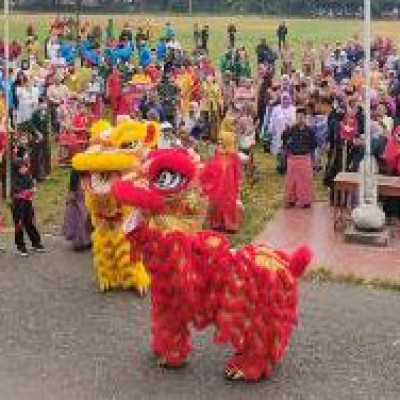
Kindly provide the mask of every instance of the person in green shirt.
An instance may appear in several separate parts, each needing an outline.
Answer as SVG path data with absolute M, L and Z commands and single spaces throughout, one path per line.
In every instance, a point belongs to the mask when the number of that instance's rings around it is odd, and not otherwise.
M 110 62 L 103 61 L 98 67 L 98 70 L 99 76 L 104 80 L 102 81 L 106 82 L 108 77 L 112 70 L 112 67 Z
M 222 57 L 220 63 L 220 70 L 222 74 L 226 73 L 227 72 L 234 72 L 234 63 L 233 54 L 231 50 L 228 50 Z
M 133 43 L 133 33 L 131 28 L 130 28 L 128 23 L 125 23 L 125 24 L 122 31 L 121 31 L 119 39 L 121 42 L 125 40 L 123 39 L 127 39 L 129 42 Z
M 132 78 L 132 72 L 128 62 L 119 62 L 118 67 L 119 70 L 122 76 L 122 79 L 124 84 L 130 82 Z
M 251 76 L 251 69 L 250 65 L 249 58 L 244 48 L 241 48 L 236 51 L 234 58 L 234 67 L 233 67 L 235 79 L 237 82 L 241 80 L 239 79 L 246 78 L 250 78 Z
M 108 42 L 115 39 L 115 35 L 114 24 L 113 19 L 109 18 L 111 19 L 108 19 L 108 24 L 106 30 L 106 41 Z

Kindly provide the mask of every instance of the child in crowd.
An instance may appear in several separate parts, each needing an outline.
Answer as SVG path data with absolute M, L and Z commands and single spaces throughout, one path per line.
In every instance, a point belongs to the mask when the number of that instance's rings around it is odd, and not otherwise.
M 39 252 L 44 252 L 44 248 L 42 244 L 40 235 L 34 221 L 34 210 L 32 201 L 35 190 L 35 183 L 30 173 L 29 159 L 24 148 L 17 149 L 17 158 L 13 163 L 12 186 L 12 209 L 15 231 L 15 243 L 19 254 L 24 257 L 28 256 L 27 248 L 24 239 L 24 230 L 25 230 L 32 244 L 33 250 Z
M 326 147 L 327 143 L 328 121 L 328 116 L 324 113 L 321 104 L 316 104 L 313 108 L 313 114 L 310 118 L 310 126 L 315 138 L 316 142 L 316 148 L 313 155 L 313 166 L 314 170 L 318 171 L 322 171 L 322 156 L 323 152 Z
M 69 192 L 66 199 L 66 205 L 63 228 L 63 233 L 65 238 L 72 243 L 74 251 L 79 251 L 88 249 L 91 245 L 91 227 L 89 215 L 85 205 L 85 199 L 83 190 L 81 186 L 81 175 L 76 171 L 72 169 L 70 175 Z
M 255 169 L 256 171 L 254 160 L 253 149 L 256 143 L 255 134 L 255 124 L 254 126 L 255 113 L 251 103 L 247 102 L 243 104 L 243 108 L 239 112 L 237 120 L 237 132 L 239 152 L 244 153 L 248 158 L 248 162 L 246 166 L 246 172 L 251 180 L 255 180 Z

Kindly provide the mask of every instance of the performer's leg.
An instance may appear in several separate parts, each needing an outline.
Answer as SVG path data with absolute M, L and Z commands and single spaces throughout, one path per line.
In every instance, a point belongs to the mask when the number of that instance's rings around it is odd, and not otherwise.
M 192 348 L 190 341 L 190 334 L 187 322 L 179 318 L 176 313 L 176 310 L 165 304 L 155 304 L 153 297 L 152 312 L 152 351 L 158 356 L 161 365 L 169 367 L 179 367 L 184 363 Z
M 24 203 L 23 219 L 23 224 L 33 247 L 37 248 L 42 247 L 40 234 L 39 233 L 34 221 L 34 211 L 33 206 L 31 201 L 28 201 Z

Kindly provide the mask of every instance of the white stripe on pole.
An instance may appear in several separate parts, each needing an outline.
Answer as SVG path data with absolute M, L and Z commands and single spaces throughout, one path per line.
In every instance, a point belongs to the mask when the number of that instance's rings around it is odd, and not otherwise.
M 364 39 L 365 61 L 365 153 L 362 168 L 361 197 L 361 204 L 377 204 L 376 181 L 373 157 L 371 153 L 371 0 L 364 0 Z
M 371 0 L 365 0 L 364 3 L 365 10 L 364 33 L 365 62 L 365 76 L 366 80 L 365 89 L 365 124 L 366 146 L 366 155 L 369 157 L 371 153 L 371 136 L 370 131 L 371 119 L 371 86 L 370 88 L 371 82 Z

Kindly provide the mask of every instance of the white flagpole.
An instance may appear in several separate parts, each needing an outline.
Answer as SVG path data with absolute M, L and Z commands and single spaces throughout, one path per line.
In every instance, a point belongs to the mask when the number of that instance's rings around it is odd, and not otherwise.
M 356 230 L 360 233 L 370 231 L 383 232 L 385 224 L 385 215 L 378 205 L 377 180 L 374 169 L 374 161 L 371 152 L 371 58 L 371 0 L 364 0 L 364 40 L 365 62 L 365 149 L 364 159 L 362 163 L 362 171 L 360 185 L 360 205 L 352 211 L 352 219 Z
M 365 75 L 366 79 L 365 90 L 365 118 L 366 150 L 366 156 L 369 158 L 371 155 L 371 134 L 370 130 L 371 122 L 371 0 L 365 0 L 365 11 L 364 34 L 365 62 Z
M 377 199 L 376 198 L 375 190 L 373 189 L 374 183 L 372 182 L 374 173 L 373 168 L 373 162 L 371 152 L 371 0 L 364 0 L 364 38 L 365 60 L 365 142 L 365 154 L 363 166 L 363 181 L 362 185 L 363 189 L 361 198 L 362 204 L 376 204 Z
M 4 64 L 5 71 L 4 76 L 5 102 L 6 126 L 6 131 L 8 147 L 6 154 L 6 194 L 8 199 L 11 199 L 11 188 L 12 146 L 10 134 L 10 123 L 9 118 L 10 112 L 9 101 L 10 103 L 9 92 L 9 62 L 10 52 L 9 21 L 9 0 L 4 0 L 4 42 L 5 44 L 4 49 L 4 53 L 5 57 Z

